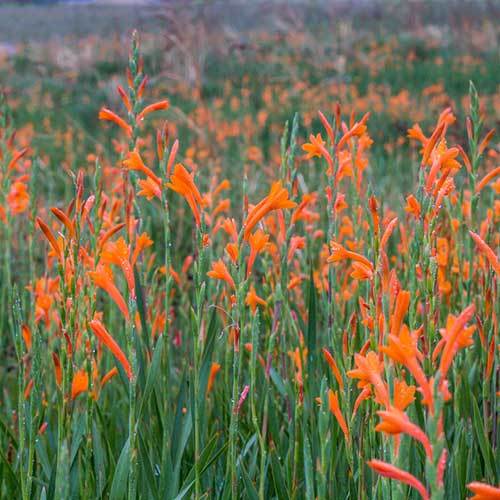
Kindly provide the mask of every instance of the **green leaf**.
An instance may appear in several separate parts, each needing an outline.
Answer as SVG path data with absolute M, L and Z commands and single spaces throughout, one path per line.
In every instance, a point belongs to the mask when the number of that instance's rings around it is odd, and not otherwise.
M 121 500 L 125 497 L 127 488 L 127 483 L 129 471 L 129 460 L 130 442 L 128 437 L 123 447 L 116 467 L 110 493 L 109 500 Z

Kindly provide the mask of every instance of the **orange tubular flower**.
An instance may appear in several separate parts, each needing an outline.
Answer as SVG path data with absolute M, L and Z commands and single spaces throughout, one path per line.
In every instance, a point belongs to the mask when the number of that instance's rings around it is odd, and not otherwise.
M 143 173 L 156 184 L 161 187 L 161 179 L 150 169 L 145 165 L 138 151 L 134 149 L 134 151 L 129 152 L 127 158 L 122 162 L 125 167 L 129 170 L 134 170 L 139 171 Z
M 127 321 L 129 320 L 129 312 L 125 300 L 113 281 L 113 276 L 110 270 L 102 266 L 96 271 L 92 271 L 88 273 L 95 285 L 107 292 L 116 304 Z
M 440 367 L 441 376 L 443 380 L 445 379 L 454 357 L 458 349 L 458 342 L 464 331 L 466 323 L 472 319 L 475 311 L 475 306 L 472 304 L 465 309 L 453 322 L 452 326 L 446 329 L 446 334 L 444 335 L 446 341 L 441 358 Z
M 244 224 L 244 236 L 245 240 L 248 240 L 252 230 L 258 222 L 264 218 L 269 212 L 280 209 L 294 208 L 297 204 L 288 198 L 289 195 L 287 190 L 281 186 L 281 182 L 278 181 L 273 184 L 268 195 L 262 200 L 250 211 Z
M 7 172 L 9 172 L 14 169 L 14 168 L 19 160 L 28 152 L 28 148 L 23 148 L 22 150 L 14 152 L 13 156 L 12 157 L 7 166 Z
M 409 195 L 406 200 L 407 202 L 407 206 L 406 204 L 405 210 L 407 213 L 411 213 L 416 219 L 420 218 L 421 211 L 421 207 L 419 202 L 417 200 L 413 195 Z
M 257 254 L 265 248 L 269 241 L 269 235 L 264 233 L 264 230 L 258 229 L 255 233 L 251 234 L 248 240 L 250 247 L 250 254 L 247 263 L 247 278 L 248 278 L 252 270 Z
M 421 482 L 411 474 L 392 465 L 376 459 L 374 459 L 367 462 L 367 465 L 380 475 L 393 479 L 408 485 L 416 489 L 424 500 L 430 500 L 429 494 Z
M 36 217 L 36 221 L 39 227 L 42 231 L 47 239 L 53 250 L 62 265 L 64 261 L 61 247 L 50 229 L 39 217 Z
M 340 390 L 343 391 L 344 387 L 344 383 L 337 365 L 333 357 L 329 351 L 325 348 L 322 349 L 322 350 L 324 357 L 330 368 L 339 385 Z
M 101 120 L 109 121 L 113 122 L 123 129 L 130 138 L 132 135 L 132 127 L 124 121 L 124 120 L 109 109 L 105 107 L 102 107 L 99 112 L 98 118 Z
M 327 259 L 327 263 L 332 263 L 337 262 L 348 259 L 359 262 L 368 268 L 372 271 L 374 270 L 373 265 L 367 258 L 357 253 L 350 251 L 346 249 L 340 244 L 334 241 L 331 241 L 330 245 L 332 253 Z
M 89 382 L 87 373 L 85 369 L 81 369 L 74 374 L 72 383 L 71 394 L 72 399 L 74 399 L 80 394 L 87 391 Z
M 169 101 L 168 100 L 164 100 L 152 104 L 145 107 L 137 116 L 137 123 L 140 123 L 146 116 L 152 112 L 161 110 L 165 110 L 168 109 L 169 105 Z
M 221 369 L 221 365 L 217 362 L 213 362 L 211 366 L 207 384 L 207 393 L 210 393 L 213 387 L 214 382 L 217 374 L 220 370 Z
M 423 445 L 426 453 L 429 458 L 432 459 L 432 448 L 428 438 L 420 427 L 410 421 L 407 415 L 402 411 L 393 407 L 392 409 L 384 411 L 378 411 L 377 414 L 381 417 L 382 421 L 375 428 L 376 431 L 394 435 L 405 433 L 412 437 Z
M 396 362 L 400 363 L 406 367 L 414 377 L 420 388 L 424 397 L 423 402 L 433 409 L 433 400 L 431 387 L 418 360 L 421 355 L 417 348 L 416 341 L 412 336 L 407 326 L 403 325 L 399 336 L 389 334 L 389 346 L 381 346 L 380 350 Z
M 226 245 L 225 249 L 230 258 L 234 265 L 235 264 L 236 264 L 238 260 L 239 252 L 237 244 L 231 242 Z
M 18 180 L 11 184 L 9 193 L 6 198 L 11 214 L 20 214 L 24 212 L 28 209 L 30 199 L 29 197 L 28 188 L 26 184 Z
M 492 180 L 498 176 L 500 176 L 500 166 L 494 169 L 484 176 L 481 180 L 476 186 L 476 190 L 475 188 L 476 193 L 478 193 Z
M 120 237 L 117 241 L 108 243 L 102 253 L 102 261 L 105 263 L 118 265 L 122 270 L 128 285 L 132 297 L 135 297 L 135 280 L 132 266 L 129 260 L 130 250 L 123 237 Z
M 231 287 L 231 288 L 235 289 L 235 283 L 222 259 L 220 259 L 217 261 L 212 263 L 212 270 L 207 273 L 209 277 L 227 282 Z
M 56 207 L 52 207 L 50 210 L 64 225 L 67 229 L 71 238 L 75 237 L 75 230 L 73 222 L 71 220 L 63 211 Z
M 249 306 L 253 314 L 254 314 L 257 308 L 257 305 L 261 305 L 261 306 L 265 307 L 267 304 L 265 300 L 258 296 L 253 285 L 251 285 L 249 290 L 246 296 L 245 303 L 248 307 Z
M 331 412 L 335 417 L 345 436 L 346 440 L 349 440 L 349 431 L 345 420 L 340 410 L 337 393 L 329 389 L 328 394 L 329 408 Z
M 379 359 L 378 354 L 373 351 L 369 351 L 366 356 L 356 353 L 354 358 L 356 366 L 356 369 L 347 372 L 347 376 L 351 378 L 359 379 L 358 387 L 364 389 L 370 384 L 373 385 L 376 397 L 378 402 L 388 408 L 390 407 L 389 395 L 386 384 L 383 381 L 381 375 L 384 369 L 383 363 Z
M 398 294 L 396 300 L 395 309 L 391 321 L 391 328 L 390 333 L 395 336 L 399 336 L 400 331 L 403 320 L 408 310 L 410 302 L 411 294 L 407 291 L 401 290 Z
M 492 267 L 496 273 L 500 275 L 500 263 L 495 253 L 484 241 L 480 236 L 472 231 L 469 231 L 469 233 L 473 239 L 479 251 L 483 253 Z
M 103 343 L 112 353 L 122 366 L 128 378 L 131 379 L 132 377 L 132 371 L 131 366 L 128 360 L 123 352 L 119 346 L 113 338 L 108 332 L 102 323 L 98 320 L 92 320 L 89 325 L 94 333 L 101 343 Z
M 474 496 L 469 499 L 471 500 L 500 500 L 500 487 L 495 487 L 484 483 L 478 482 L 472 482 L 467 485 L 467 488 L 473 492 Z
M 171 177 L 171 182 L 166 184 L 168 187 L 185 198 L 193 213 L 197 227 L 199 227 L 201 223 L 200 208 L 202 205 L 202 198 L 199 191 L 194 182 L 193 178 L 194 174 L 189 174 L 182 164 L 179 163 L 174 166 L 174 172 Z
M 292 260 L 294 255 L 297 250 L 305 248 L 306 240 L 306 238 L 301 236 L 293 236 L 290 241 L 290 246 L 289 251 L 287 257 L 288 263 Z

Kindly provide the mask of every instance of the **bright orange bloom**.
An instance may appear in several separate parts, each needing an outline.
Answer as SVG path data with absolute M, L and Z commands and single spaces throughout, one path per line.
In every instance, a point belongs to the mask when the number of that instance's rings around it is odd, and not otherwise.
M 352 378 L 359 379 L 358 387 L 363 389 L 370 384 L 373 385 L 376 397 L 378 402 L 386 407 L 390 407 L 389 393 L 386 385 L 383 381 L 381 375 L 384 369 L 383 363 L 379 359 L 378 354 L 373 351 L 369 351 L 366 356 L 356 353 L 354 357 L 356 368 L 347 372 L 348 377 Z
M 407 204 L 405 208 L 405 211 L 412 214 L 415 218 L 419 219 L 421 212 L 421 208 L 420 204 L 417 200 L 413 195 L 409 195 L 406 200 Z
M 289 263 L 292 259 L 294 255 L 297 250 L 305 248 L 306 240 L 306 238 L 301 236 L 292 236 L 287 257 Z
M 74 237 L 75 235 L 75 230 L 73 222 L 63 211 L 56 207 L 51 207 L 51 211 L 64 225 L 67 229 L 70 237 Z
M 109 242 L 104 249 L 101 257 L 104 264 L 113 264 L 117 265 L 121 268 L 127 282 L 131 295 L 135 298 L 135 280 L 132 265 L 129 260 L 130 252 L 129 247 L 122 236 L 114 242 Z
M 393 479 L 408 485 L 416 489 L 420 494 L 424 500 L 430 500 L 430 497 L 425 487 L 416 477 L 409 473 L 392 465 L 376 459 L 374 459 L 367 462 L 367 465 L 380 475 Z
M 156 184 L 161 187 L 161 179 L 150 169 L 145 165 L 138 151 L 134 149 L 134 151 L 129 152 L 127 157 L 122 163 L 128 170 L 132 170 L 139 171 L 143 173 Z
M 467 488 L 473 492 L 474 496 L 469 499 L 471 500 L 500 500 L 500 487 L 492 486 L 484 483 L 478 482 L 474 482 L 467 484 Z
M 124 120 L 109 109 L 105 107 L 102 107 L 99 112 L 98 118 L 101 120 L 112 121 L 124 130 L 130 138 L 132 135 L 132 127 L 124 121 Z
M 207 274 L 209 277 L 227 282 L 231 287 L 231 288 L 235 289 L 235 283 L 222 259 L 220 259 L 217 261 L 212 263 L 212 269 Z
M 117 90 L 128 112 L 132 112 L 132 107 L 129 96 L 128 95 L 125 91 L 121 85 L 117 85 Z
M 102 388 L 109 380 L 110 380 L 115 376 L 118 374 L 118 369 L 115 367 L 114 367 L 106 373 L 102 378 L 100 384 Z
M 231 242 L 226 245 L 225 249 L 230 258 L 234 265 L 238 262 L 239 252 L 237 244 Z
M 152 104 L 147 106 L 137 115 L 137 120 L 136 118 L 137 123 L 140 123 L 146 116 L 152 112 L 160 110 L 164 110 L 168 109 L 169 105 L 169 101 L 168 100 L 164 100 Z
M 360 262 L 354 261 L 352 264 L 353 270 L 350 275 L 353 279 L 362 280 L 369 280 L 373 279 L 374 274 L 373 269 Z
M 86 370 L 82 369 L 74 373 L 72 384 L 71 393 L 72 400 L 74 399 L 80 394 L 87 391 L 89 382 L 88 377 Z
M 330 411 L 335 417 L 345 436 L 346 440 L 350 439 L 349 438 L 349 431 L 345 420 L 340 410 L 337 393 L 329 389 L 328 394 L 329 407 Z
M 264 218 L 269 212 L 280 209 L 294 208 L 297 204 L 288 198 L 289 195 L 287 190 L 281 186 L 281 182 L 278 181 L 273 184 L 268 195 L 256 205 L 253 209 L 249 211 L 247 218 L 244 224 L 244 236 L 245 240 L 248 240 L 252 230 L 258 222 Z
M 396 300 L 395 308 L 391 320 L 391 328 L 390 333 L 395 336 L 399 336 L 400 331 L 403 320 L 408 310 L 410 302 L 411 297 L 410 292 L 402 290 L 398 293 Z
M 462 312 L 458 317 L 449 319 L 447 325 L 446 332 L 441 332 L 446 341 L 441 358 L 440 369 L 442 379 L 445 379 L 454 357 L 460 346 L 460 340 L 469 336 L 472 331 L 465 328 L 467 322 L 471 320 L 475 311 L 475 306 L 472 304 L 462 311 Z
M 251 272 L 257 255 L 265 248 L 269 241 L 269 235 L 264 233 L 264 230 L 258 229 L 255 233 L 251 234 L 248 240 L 250 248 L 250 254 L 247 263 L 247 279 Z
M 146 232 L 143 232 L 137 239 L 135 243 L 135 247 L 133 253 L 132 252 L 131 264 L 134 265 L 142 252 L 147 248 L 153 245 L 153 241 Z
M 402 411 L 396 408 L 392 408 L 391 410 L 379 411 L 376 413 L 381 417 L 382 421 L 375 428 L 376 431 L 394 435 L 404 433 L 412 437 L 423 445 L 427 455 L 432 460 L 432 448 L 429 440 L 421 428 L 411 422 L 407 415 Z
M 254 313 L 255 313 L 258 304 L 264 307 L 267 305 L 267 304 L 265 300 L 258 296 L 253 285 L 251 285 L 249 290 L 246 296 L 245 303 L 245 304 L 249 306 L 253 314 Z
M 327 262 L 332 263 L 337 262 L 348 259 L 359 262 L 368 268 L 373 272 L 373 264 L 365 257 L 357 253 L 348 250 L 339 243 L 332 240 L 330 243 L 332 254 L 328 257 Z
M 396 362 L 405 366 L 413 376 L 417 382 L 424 396 L 423 402 L 433 408 L 433 400 L 431 387 L 419 362 L 421 355 L 417 348 L 416 341 L 411 334 L 407 326 L 403 325 L 398 336 L 390 334 L 388 337 L 389 341 L 389 346 L 381 346 L 380 350 Z
M 119 346 L 113 338 L 108 332 L 102 323 L 98 320 L 92 320 L 89 324 L 92 330 L 99 340 L 102 343 L 106 346 L 120 363 L 125 371 L 126 375 L 130 380 L 132 377 L 132 371 L 131 366 L 128 360 L 123 352 Z
M 220 370 L 221 369 L 221 365 L 217 362 L 213 362 L 211 366 L 207 384 L 207 393 L 210 393 L 213 387 L 214 382 L 217 374 Z
M 39 227 L 42 231 L 46 237 L 53 250 L 61 264 L 64 262 L 63 257 L 62 249 L 60 243 L 56 239 L 49 227 L 38 217 L 36 217 L 36 221 Z
M 483 253 L 492 267 L 496 273 L 500 275 L 500 263 L 495 253 L 484 241 L 480 236 L 472 231 L 469 231 L 469 233 L 473 239 L 479 251 Z
M 171 177 L 171 182 L 166 184 L 168 187 L 185 198 L 191 209 L 195 218 L 196 225 L 199 227 L 201 223 L 200 208 L 203 204 L 201 195 L 193 180 L 194 174 L 189 174 L 182 164 L 179 163 L 174 166 L 174 172 Z
M 392 233 L 393 232 L 398 221 L 398 217 L 394 217 L 388 224 L 381 239 L 380 244 L 380 248 L 382 251 L 385 247 Z
M 127 305 L 122 295 L 114 283 L 113 279 L 113 275 L 110 269 L 103 266 L 100 266 L 96 271 L 92 271 L 88 273 L 95 285 L 107 292 L 116 304 L 127 321 L 129 320 L 129 313 Z
M 306 152 L 306 159 L 310 159 L 314 157 L 321 157 L 323 153 L 325 143 L 322 138 L 319 132 L 315 137 L 312 133 L 310 136 L 310 143 L 306 143 L 302 145 L 302 149 Z
M 500 176 L 500 166 L 492 170 L 482 178 L 480 182 L 476 185 L 476 190 L 475 188 L 476 193 L 478 193 L 492 180 L 498 176 Z
M 137 194 L 140 196 L 144 196 L 149 202 L 155 197 L 161 199 L 162 194 L 161 193 L 161 189 L 151 178 L 147 177 L 146 179 L 139 179 L 137 182 L 141 189 Z
M 10 190 L 6 198 L 9 206 L 10 212 L 13 214 L 19 214 L 25 212 L 28 208 L 30 199 L 28 192 L 28 188 L 26 184 L 20 181 L 16 181 L 11 184 Z
M 328 364 L 339 385 L 340 390 L 343 391 L 344 387 L 344 383 L 337 365 L 333 357 L 329 351 L 325 348 L 322 349 L 322 350 L 324 357 Z
M 28 325 L 24 324 L 22 326 L 22 334 L 24 342 L 28 351 L 31 350 L 32 344 L 32 338 L 31 331 Z

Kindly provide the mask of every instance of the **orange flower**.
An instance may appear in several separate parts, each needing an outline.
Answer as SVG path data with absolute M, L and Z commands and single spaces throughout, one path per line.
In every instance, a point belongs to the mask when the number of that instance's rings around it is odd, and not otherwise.
M 469 233 L 473 239 L 479 251 L 483 253 L 496 273 L 500 275 L 500 263 L 495 253 L 484 241 L 480 236 L 472 231 L 469 231 Z
M 221 369 L 221 365 L 217 362 L 213 362 L 211 366 L 209 375 L 207 383 L 207 393 L 210 393 L 213 387 L 214 382 L 217 374 L 220 370 Z
M 420 494 L 424 500 L 430 500 L 430 496 L 422 483 L 411 474 L 390 464 L 384 462 L 376 459 L 374 459 L 367 462 L 367 465 L 380 475 L 393 479 L 408 485 L 416 489 Z
M 136 118 L 137 123 L 140 123 L 146 116 L 152 112 L 160 110 L 164 110 L 168 109 L 169 105 L 169 101 L 168 100 L 164 100 L 152 104 L 147 106 L 137 115 L 137 120 Z
M 310 136 L 310 143 L 306 143 L 302 145 L 302 149 L 306 152 L 306 159 L 310 159 L 314 157 L 321 157 L 323 153 L 325 143 L 322 138 L 319 132 L 315 137 L 312 133 Z
M 394 407 L 402 411 L 404 411 L 415 399 L 414 395 L 416 388 L 412 385 L 408 386 L 404 380 L 395 379 L 394 384 Z
M 476 186 L 476 190 L 475 188 L 476 193 L 479 193 L 489 182 L 495 178 L 500 175 L 500 166 L 494 169 L 484 176 L 478 184 Z
M 126 375 L 130 380 L 132 377 L 132 370 L 129 362 L 125 355 L 119 346 L 113 338 L 108 332 L 102 323 L 98 320 L 92 320 L 89 324 L 92 330 L 99 340 L 102 343 L 106 346 L 120 363 L 125 371 Z
M 196 225 L 199 227 L 201 223 L 200 210 L 200 206 L 202 206 L 202 198 L 193 180 L 194 174 L 189 174 L 182 164 L 179 163 L 174 166 L 174 172 L 171 177 L 171 182 L 166 184 L 168 187 L 185 198 L 191 209 L 195 218 Z
M 151 170 L 145 165 L 138 151 L 134 149 L 134 151 L 129 152 L 127 157 L 122 163 L 128 170 L 132 170 L 139 171 L 143 173 L 156 184 L 161 187 L 161 179 Z
M 238 260 L 239 252 L 237 244 L 233 243 L 228 243 L 225 248 L 226 251 L 230 258 L 234 265 L 235 264 L 236 264 Z
M 329 389 L 328 394 L 329 408 L 331 412 L 335 417 L 345 436 L 346 440 L 349 440 L 349 431 L 345 420 L 340 410 L 339 405 L 337 393 Z
M 89 382 L 88 377 L 86 370 L 81 369 L 74 374 L 72 383 L 71 394 L 72 399 L 74 399 L 80 394 L 87 391 Z
M 132 267 L 136 263 L 138 258 L 143 251 L 147 248 L 153 245 L 153 241 L 145 231 L 136 239 L 135 247 L 132 256 L 131 261 Z
M 28 209 L 30 197 L 29 199 L 28 188 L 26 184 L 20 181 L 16 181 L 11 184 L 9 195 L 8 193 L 7 198 L 7 202 L 9 206 L 10 212 L 13 214 L 19 214 L 24 212 Z
M 61 264 L 64 262 L 63 257 L 61 245 L 59 243 L 56 239 L 49 227 L 38 217 L 36 217 L 36 221 L 39 227 L 42 231 L 47 239 L 53 250 Z
M 402 290 L 398 294 L 396 300 L 395 308 L 391 320 L 391 328 L 390 333 L 395 336 L 399 336 L 400 331 L 403 320 L 408 310 L 410 302 L 410 292 Z
M 324 357 L 328 364 L 339 385 L 340 390 L 343 391 L 344 387 L 344 383 L 337 365 L 333 357 L 329 351 L 325 348 L 322 349 L 322 350 Z
M 133 136 L 132 135 L 132 127 L 128 124 L 121 118 L 112 111 L 106 107 L 102 107 L 99 112 L 98 118 L 101 120 L 112 121 L 124 130 L 129 137 Z
M 209 277 L 227 282 L 231 287 L 231 288 L 235 289 L 235 283 L 222 259 L 220 259 L 217 261 L 212 263 L 212 270 L 207 273 Z
M 289 263 L 292 259 L 294 255 L 297 250 L 305 248 L 306 240 L 306 238 L 301 236 L 292 236 L 287 257 Z
M 432 448 L 429 440 L 421 428 L 411 422 L 407 415 L 402 411 L 396 408 L 392 408 L 391 410 L 379 411 L 376 413 L 381 417 L 382 421 L 375 428 L 376 431 L 394 435 L 404 433 L 412 437 L 423 445 L 427 455 L 432 460 Z
M 275 210 L 282 209 L 292 208 L 296 206 L 296 203 L 288 199 L 289 194 L 287 190 L 281 186 L 281 182 L 274 182 L 268 195 L 256 205 L 253 209 L 249 211 L 247 218 L 244 224 L 244 236 L 245 240 L 248 240 L 252 230 L 258 222 L 270 212 Z
M 132 297 L 135 297 L 135 280 L 132 266 L 129 260 L 130 250 L 129 252 L 129 247 L 122 236 L 117 241 L 108 243 L 104 249 L 101 257 L 104 264 L 113 264 L 117 265 L 121 268 L 127 282 Z
M 389 396 L 386 384 L 383 381 L 381 375 L 384 369 L 383 363 L 379 359 L 378 354 L 373 351 L 369 351 L 366 356 L 356 353 L 354 357 L 356 368 L 347 372 L 348 377 L 359 379 L 358 387 L 363 389 L 370 384 L 373 385 L 376 397 L 379 403 L 388 408 L 390 404 Z
M 139 196 L 144 196 L 150 202 L 154 197 L 161 199 L 161 188 L 151 178 L 147 177 L 146 179 L 139 179 L 138 184 L 141 189 L 138 193 Z
M 260 297 L 256 294 L 255 288 L 252 284 L 246 296 L 245 303 L 245 304 L 249 306 L 253 314 L 256 310 L 257 309 L 257 305 L 260 305 L 264 307 L 267 305 L 266 301 Z
M 337 262 L 348 259 L 361 263 L 371 271 L 373 271 L 373 265 L 368 259 L 361 255 L 357 253 L 348 250 L 344 248 L 341 244 L 336 242 L 332 240 L 330 244 L 331 249 L 332 253 L 327 259 L 327 263 L 332 263 Z
M 75 235 L 75 230 L 74 225 L 70 218 L 63 211 L 56 207 L 52 207 L 50 210 L 64 225 L 67 229 L 70 237 L 74 237 Z
M 350 275 L 353 279 L 362 280 L 369 280 L 373 279 L 373 274 L 374 276 L 373 270 L 369 267 L 365 265 L 360 262 L 353 262 L 352 264 L 353 270 Z
M 420 216 L 421 212 L 421 208 L 420 204 L 414 196 L 410 194 L 406 199 L 407 203 L 405 210 L 407 213 L 411 213 L 414 217 L 418 219 Z
M 88 273 L 95 285 L 107 292 L 116 304 L 127 321 L 129 320 L 129 312 L 125 300 L 113 281 L 113 275 L 110 269 L 100 265 L 96 271 L 92 271 Z
M 54 351 L 52 354 L 52 358 L 53 360 L 55 377 L 57 385 L 60 386 L 62 381 L 62 370 L 60 360 L 58 356 Z
M 417 348 L 416 341 L 411 334 L 407 326 L 403 325 L 398 336 L 391 334 L 388 336 L 389 342 L 389 346 L 383 346 L 379 349 L 396 362 L 405 366 L 413 376 L 419 385 L 424 397 L 423 402 L 427 404 L 432 408 L 433 402 L 431 387 L 418 360 L 422 356 Z
M 467 484 L 467 488 L 473 492 L 474 496 L 469 500 L 500 500 L 500 487 L 495 487 L 484 483 L 478 482 L 472 482 Z
M 260 228 L 255 233 L 251 234 L 248 240 L 250 247 L 250 254 L 247 263 L 247 278 L 248 278 L 252 270 L 257 254 L 265 248 L 269 241 L 269 235 L 264 233 Z

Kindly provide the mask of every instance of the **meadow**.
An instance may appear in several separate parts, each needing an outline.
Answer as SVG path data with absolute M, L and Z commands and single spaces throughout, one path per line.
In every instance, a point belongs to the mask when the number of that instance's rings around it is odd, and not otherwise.
M 330 11 L 324 6 L 232 6 L 214 2 L 212 7 L 173 5 L 148 9 L 71 10 L 81 32 L 64 23 L 69 11 L 1 6 L 0 87 L 0 498 L 177 499 L 187 498 L 310 499 L 500 499 L 500 345 L 498 327 L 500 311 L 500 178 L 498 128 L 500 103 L 497 7 L 469 2 L 391 4 L 383 1 Z

